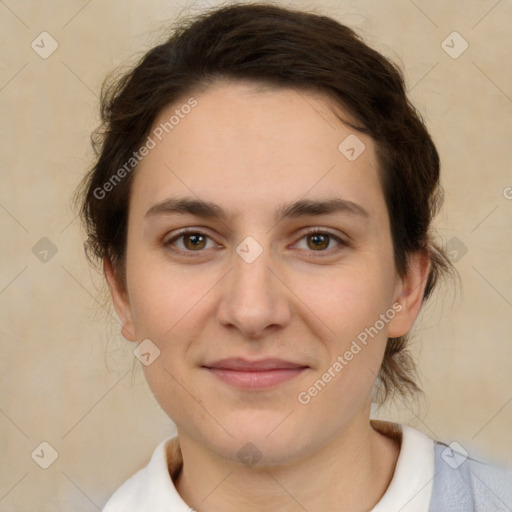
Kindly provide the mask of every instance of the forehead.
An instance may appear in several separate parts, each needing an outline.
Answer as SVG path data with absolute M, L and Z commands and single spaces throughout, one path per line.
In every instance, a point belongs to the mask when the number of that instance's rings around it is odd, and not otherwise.
M 333 109 L 345 119 L 351 120 L 349 114 L 320 93 L 287 88 L 262 87 L 258 85 L 244 82 L 222 82 L 194 95 L 194 102 L 188 96 L 162 110 L 155 121 L 150 135 L 156 144 L 138 165 L 132 191 L 133 208 L 141 208 L 165 199 L 170 195 L 193 195 L 225 205 L 234 210 L 270 207 L 304 197 L 342 196 L 357 202 L 364 202 L 368 210 L 382 209 L 383 203 L 374 144 L 371 138 L 356 131 L 342 122 Z M 184 106 L 194 104 L 193 109 Z

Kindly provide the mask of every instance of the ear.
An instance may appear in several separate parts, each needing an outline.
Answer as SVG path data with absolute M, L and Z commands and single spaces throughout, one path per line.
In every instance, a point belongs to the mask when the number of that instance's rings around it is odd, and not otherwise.
M 430 268 L 430 260 L 428 250 L 420 250 L 409 255 L 407 272 L 405 276 L 399 278 L 396 289 L 394 302 L 400 304 L 401 308 L 395 317 L 389 323 L 388 336 L 393 338 L 406 335 L 411 329 L 420 311 Z
M 115 309 L 121 321 L 122 327 L 121 332 L 124 338 L 130 341 L 137 341 L 135 333 L 134 325 L 132 316 L 131 307 L 127 293 L 117 276 L 110 259 L 105 257 L 103 260 L 103 270 L 109 289 Z

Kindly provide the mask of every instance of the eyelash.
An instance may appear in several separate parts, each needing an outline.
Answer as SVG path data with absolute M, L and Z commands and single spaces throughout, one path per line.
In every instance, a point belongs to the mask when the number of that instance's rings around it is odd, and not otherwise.
M 201 256 L 205 249 L 202 249 L 195 251 L 179 249 L 175 249 L 172 245 L 174 242 L 187 235 L 193 234 L 200 235 L 208 239 L 213 240 L 207 234 L 199 230 L 191 229 L 185 229 L 164 242 L 164 246 L 169 248 L 173 251 L 187 257 L 196 257 Z M 340 249 L 349 245 L 346 241 L 341 238 L 328 229 L 324 228 L 315 228 L 306 232 L 300 237 L 299 241 L 310 236 L 318 234 L 327 235 L 330 239 L 334 239 L 340 245 L 336 248 L 332 248 L 318 251 L 311 250 L 307 251 L 318 257 L 322 257 L 326 253 L 330 255 L 333 249 Z

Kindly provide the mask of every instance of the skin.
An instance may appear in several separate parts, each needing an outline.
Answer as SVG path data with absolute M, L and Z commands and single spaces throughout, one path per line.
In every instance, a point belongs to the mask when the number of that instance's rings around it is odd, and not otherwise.
M 198 105 L 140 162 L 132 185 L 128 229 L 125 288 L 107 259 L 104 263 L 105 274 L 126 340 L 138 342 L 148 338 L 161 350 L 160 356 L 143 370 L 157 401 L 177 426 L 185 466 L 175 485 L 186 502 L 199 511 L 292 510 L 370 510 L 382 496 L 392 478 L 400 445 L 373 429 L 369 422 L 372 389 L 381 363 L 387 338 L 404 335 L 410 330 L 420 310 L 429 265 L 426 253 L 411 254 L 407 276 L 396 275 L 388 214 L 378 176 L 378 166 L 373 139 L 357 132 L 366 149 L 355 161 L 349 161 L 337 148 L 353 131 L 337 118 L 327 97 L 284 88 L 257 89 L 253 83 L 219 82 L 196 95 Z M 231 356 L 252 359 L 276 357 L 308 366 L 300 375 L 267 391 L 242 390 L 224 383 L 201 365 Z M 396 302 L 403 309 L 305 406 L 297 400 L 350 346 L 359 333 L 376 322 Z M 358 204 L 368 215 L 345 211 L 277 220 L 276 211 L 284 203 L 292 203 L 300 199 L 325 200 L 339 198 Z M 187 213 L 167 213 L 145 216 L 151 207 L 169 198 L 183 196 L 215 203 L 227 212 L 223 220 Z M 254 238 L 264 251 L 249 264 L 235 250 L 248 235 Z M 257 464 L 247 468 L 236 454 L 249 441 L 263 454 Z M 196 247 L 189 237 L 173 239 L 183 227 L 208 235 Z M 327 229 L 343 241 L 306 234 L 314 228 Z M 174 104 L 162 111 L 154 126 L 168 119 L 179 105 Z

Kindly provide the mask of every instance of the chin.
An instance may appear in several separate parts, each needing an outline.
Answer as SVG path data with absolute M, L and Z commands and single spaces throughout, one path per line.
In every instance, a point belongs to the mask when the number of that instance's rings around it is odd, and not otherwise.
M 308 450 L 314 451 L 313 445 L 315 438 L 314 432 L 309 432 L 309 426 L 305 428 L 296 423 L 296 411 L 287 416 L 291 411 L 269 413 L 269 411 L 239 411 L 230 417 L 224 416 L 225 420 L 224 425 L 232 436 L 224 435 L 214 438 L 208 436 L 208 442 L 213 450 L 223 457 L 255 469 L 282 465 L 304 456 Z M 304 422 L 307 422 L 307 418 L 303 418 Z

